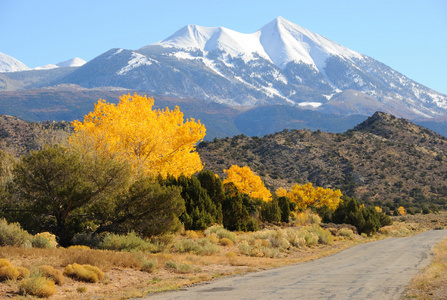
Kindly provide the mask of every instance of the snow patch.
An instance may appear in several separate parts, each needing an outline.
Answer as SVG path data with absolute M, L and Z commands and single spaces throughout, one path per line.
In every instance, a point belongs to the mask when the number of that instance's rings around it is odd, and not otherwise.
M 116 74 L 119 75 L 124 75 L 131 71 L 132 70 L 141 66 L 148 65 L 148 66 L 152 64 L 152 63 L 156 61 L 145 56 L 135 52 L 132 53 L 132 58 L 129 60 L 127 65 L 119 70 Z
M 322 103 L 318 102 L 302 102 L 297 104 L 298 106 L 303 107 L 309 106 L 314 108 L 318 108 L 318 107 L 322 106 Z
M 0 52 L 0 72 L 14 72 L 21 71 L 30 70 L 30 68 L 20 61 L 10 56 Z

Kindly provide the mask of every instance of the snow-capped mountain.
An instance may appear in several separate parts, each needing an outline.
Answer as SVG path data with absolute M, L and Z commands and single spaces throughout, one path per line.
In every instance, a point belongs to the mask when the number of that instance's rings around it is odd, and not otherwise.
M 10 56 L 0 52 L 0 72 L 15 72 L 19 71 L 28 70 L 30 69 L 25 64 L 18 60 Z
M 345 47 L 282 18 L 278 17 L 252 34 L 241 33 L 222 27 L 211 28 L 194 25 L 185 26 L 166 39 L 136 50 L 112 49 L 79 67 L 54 79 L 51 84 L 77 84 L 85 88 L 108 87 L 118 87 L 183 98 L 197 98 L 233 106 L 289 105 L 328 113 L 348 115 L 355 114 L 370 115 L 379 110 L 410 119 L 430 118 L 447 115 L 447 96 L 439 93 L 415 82 L 380 62 Z
M 87 62 L 81 58 L 75 57 L 74 58 L 61 62 L 57 64 L 55 64 L 59 67 L 79 67 L 85 64 Z
M 56 64 L 49 64 L 42 66 L 34 68 L 33 70 L 46 70 L 53 69 L 61 67 L 79 67 L 85 64 L 87 62 L 86 61 L 80 58 L 76 57 L 69 60 L 64 61 Z

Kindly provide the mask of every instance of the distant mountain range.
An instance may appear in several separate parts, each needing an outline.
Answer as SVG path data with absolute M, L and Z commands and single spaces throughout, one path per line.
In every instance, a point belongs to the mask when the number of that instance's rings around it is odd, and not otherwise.
M 57 68 L 64 67 L 79 67 L 85 64 L 87 62 L 82 59 L 77 57 L 55 64 L 49 64 L 32 69 L 28 67 L 22 62 L 10 56 L 0 52 L 0 72 L 17 72 L 33 70 L 44 70 Z
M 150 94 L 161 98 L 165 97 L 217 103 L 235 111 L 231 121 L 240 133 L 261 135 L 288 128 L 304 128 L 326 130 L 339 132 L 352 127 L 377 111 L 381 111 L 436 127 L 442 129 L 447 112 L 447 96 L 419 84 L 372 58 L 349 49 L 280 17 L 253 33 L 245 34 L 221 27 L 210 28 L 193 25 L 186 26 L 164 40 L 135 50 L 112 49 L 87 62 L 60 64 L 58 68 L 48 69 L 54 65 L 35 70 L 17 72 L 21 65 L 16 62 L 14 72 L 0 73 L 0 114 L 4 112 L 1 101 L 9 102 L 15 96 L 29 101 L 24 90 L 33 90 L 34 101 L 43 107 L 34 107 L 35 113 L 34 119 L 39 118 L 39 108 L 48 111 L 48 104 L 43 99 L 37 100 L 38 95 L 44 95 L 41 89 L 51 87 L 55 101 L 59 92 L 59 106 L 65 109 L 64 119 L 75 119 L 84 109 L 86 90 L 133 91 Z M 64 104 L 67 87 L 71 87 L 71 92 L 79 95 L 83 104 L 74 109 L 76 96 L 71 98 L 73 109 Z M 209 114 L 209 127 L 213 127 L 213 110 Z M 91 99 L 90 111 L 98 99 Z M 218 136 L 234 134 L 234 129 L 231 133 L 221 132 Z M 113 103 L 119 99 L 105 99 Z M 44 118 L 51 118 L 52 114 L 46 114 Z M 12 67 L 11 58 L 7 60 Z

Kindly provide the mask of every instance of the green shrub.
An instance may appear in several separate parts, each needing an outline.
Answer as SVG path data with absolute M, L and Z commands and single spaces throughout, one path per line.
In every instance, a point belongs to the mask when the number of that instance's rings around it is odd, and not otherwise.
M 57 293 L 54 281 L 50 280 L 38 273 L 32 276 L 31 276 L 24 279 L 19 282 L 19 293 L 22 295 L 31 295 L 39 297 L 49 297 Z
M 110 233 L 106 234 L 101 242 L 99 243 L 98 248 L 102 249 L 120 251 L 125 251 L 129 252 L 136 251 L 143 251 L 152 252 L 156 247 L 148 241 L 141 238 L 134 232 L 131 232 L 125 235 L 121 235 Z
M 275 234 L 269 238 L 270 243 L 272 247 L 282 249 L 287 249 L 290 247 L 290 243 L 289 242 L 286 238 L 284 234 L 281 230 L 277 230 Z
M 56 236 L 48 232 L 43 232 L 35 235 L 32 239 L 32 246 L 38 248 L 47 248 L 45 249 L 52 248 L 56 248 L 57 244 L 56 240 Z
M 141 270 L 145 272 L 152 273 L 157 269 L 157 262 L 155 260 L 151 260 L 149 261 L 145 261 L 142 263 Z
M 21 228 L 20 224 L 16 223 L 8 223 L 3 217 L 0 221 L 0 246 L 30 247 L 31 245 L 32 236 L 26 231 Z
M 99 246 L 105 234 L 100 234 L 85 232 L 75 234 L 71 241 L 71 244 L 76 245 L 82 245 L 86 246 L 90 248 L 99 248 Z
M 182 264 L 178 264 L 173 261 L 168 261 L 165 266 L 165 268 L 176 273 L 184 274 L 185 273 L 199 272 L 200 270 L 201 269 L 197 267 L 195 268 L 190 265 L 186 263 Z
M 181 240 L 174 245 L 174 249 L 178 252 L 183 253 L 189 252 L 194 253 L 198 255 L 211 255 L 216 253 L 220 251 L 218 246 L 214 244 L 209 240 L 207 238 L 203 238 L 198 240 L 193 240 L 186 238 Z
M 328 245 L 332 244 L 333 240 L 333 237 L 329 230 L 324 229 L 317 225 L 313 225 L 310 230 L 318 236 L 318 243 L 322 244 L 326 244 Z
M 342 228 L 337 231 L 337 236 L 340 236 L 345 238 L 352 239 L 354 234 L 352 230 L 347 228 Z
M 300 233 L 305 240 L 307 246 L 314 246 L 318 244 L 319 239 L 318 235 L 312 232 L 306 230 L 301 233 Z
M 215 225 L 208 228 L 204 231 L 204 234 L 207 236 L 213 233 L 217 234 L 218 238 L 220 239 L 224 238 L 228 238 L 229 239 L 235 243 L 237 239 L 237 238 L 236 234 L 224 228 L 223 226 L 219 225 Z

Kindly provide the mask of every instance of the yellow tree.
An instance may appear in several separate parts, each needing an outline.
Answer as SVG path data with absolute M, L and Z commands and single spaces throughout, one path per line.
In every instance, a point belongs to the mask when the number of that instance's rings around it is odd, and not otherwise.
M 288 196 L 287 192 L 288 193 L 286 189 L 282 187 L 278 188 L 275 192 L 275 193 L 278 198 L 281 197 L 286 197 Z
M 291 191 L 287 193 L 288 198 L 293 202 L 297 204 L 297 206 L 303 209 L 307 208 L 308 206 L 321 207 L 325 206 L 331 210 L 335 210 L 339 205 L 342 194 L 340 190 L 333 190 L 329 188 L 325 189 L 321 187 L 314 188 L 311 182 L 303 185 L 296 184 L 292 187 Z
M 305 209 L 308 206 L 312 205 L 315 201 L 315 190 L 312 185 L 312 183 L 310 183 L 303 185 L 295 184 L 292 188 L 290 192 L 288 193 L 288 197 L 290 201 L 296 203 L 298 207 Z
M 252 198 L 263 199 L 261 200 L 267 201 L 271 200 L 272 196 L 270 192 L 265 186 L 260 177 L 254 174 L 248 166 L 240 167 L 236 165 L 232 165 L 229 169 L 223 171 L 227 174 L 227 178 L 223 182 L 223 184 L 232 182 L 237 188 L 240 192 L 248 194 Z
M 92 148 L 100 155 L 113 156 L 131 163 L 135 174 L 143 174 L 154 176 L 160 174 L 164 177 L 168 174 L 178 177 L 182 174 L 189 176 L 201 170 L 203 165 L 198 154 L 195 150 L 196 144 L 204 138 L 206 129 L 200 122 L 193 119 L 184 120 L 183 113 L 176 106 L 174 110 L 164 109 L 153 110 L 154 101 L 152 97 L 133 95 L 123 95 L 117 105 L 108 103 L 101 99 L 95 105 L 94 110 L 85 116 L 83 122 L 77 120 L 71 123 L 75 131 L 69 139 L 72 146 L 87 150 Z
M 404 207 L 402 206 L 401 205 L 398 209 L 399 214 L 401 215 L 405 215 L 406 213 L 406 211 Z

